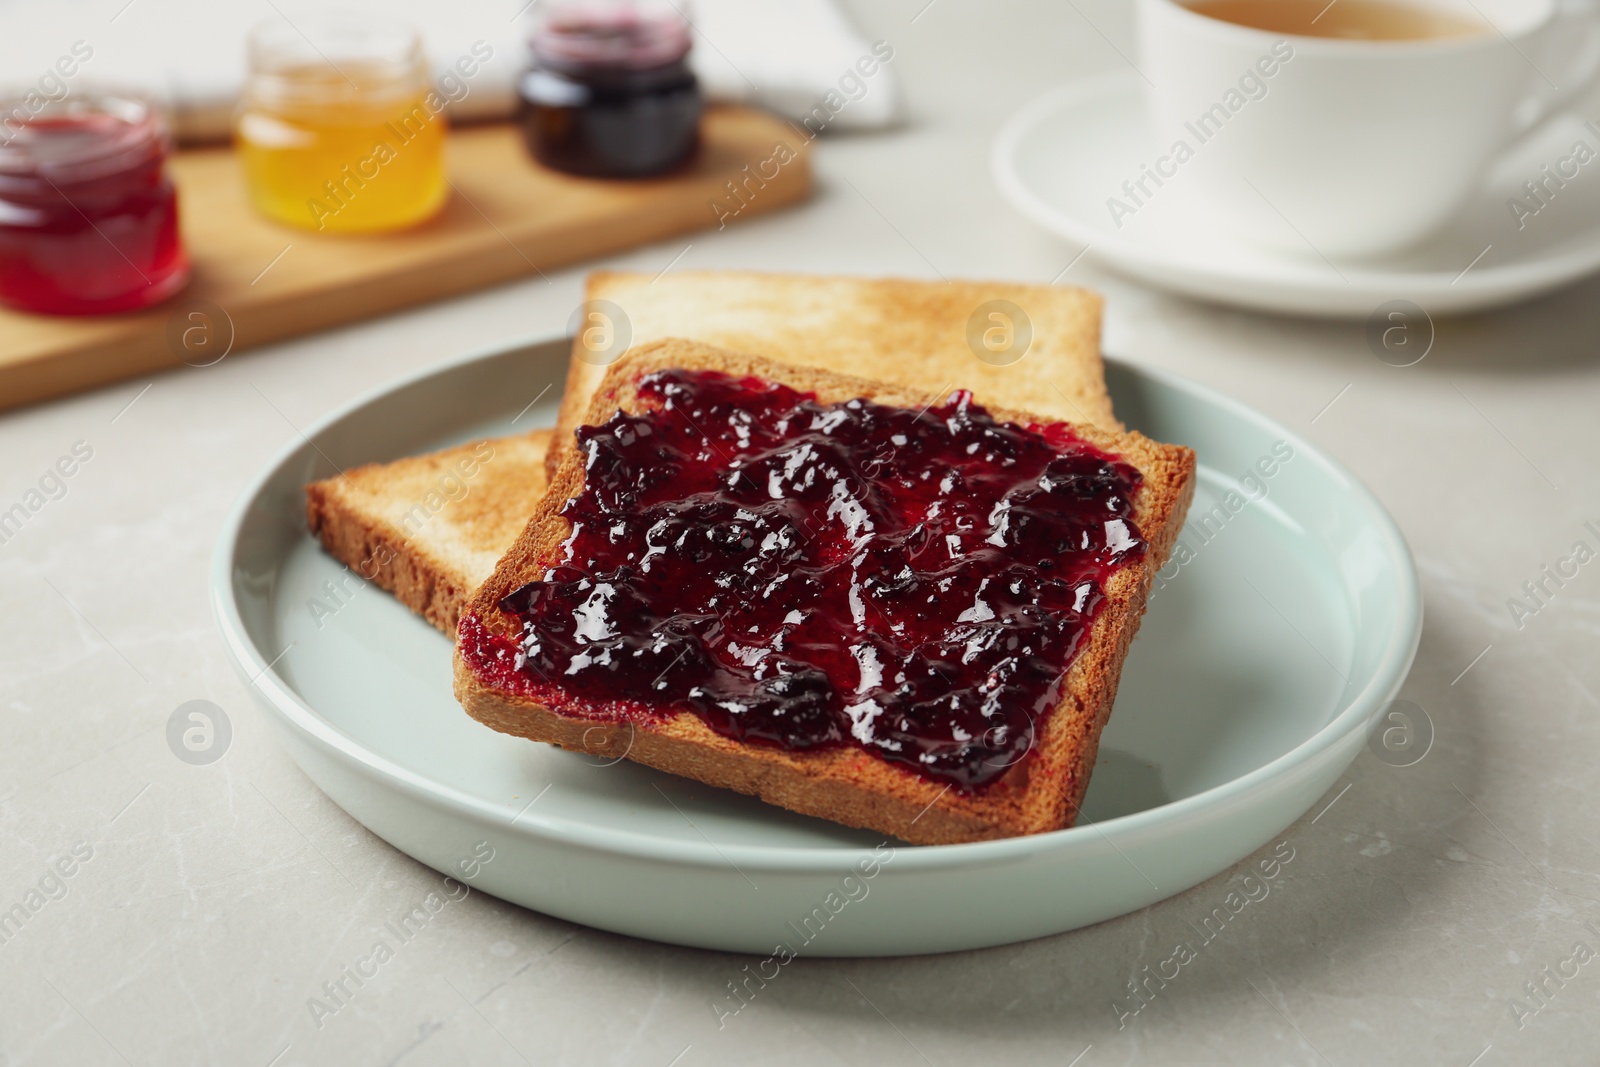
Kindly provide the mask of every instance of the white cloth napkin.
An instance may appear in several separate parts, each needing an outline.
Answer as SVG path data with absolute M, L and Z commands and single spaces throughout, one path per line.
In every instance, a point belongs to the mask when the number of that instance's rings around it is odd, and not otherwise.
M 0 88 L 53 94 L 93 85 L 119 85 L 156 95 L 171 111 L 176 132 L 185 141 L 227 137 L 231 112 L 245 76 L 245 41 L 250 28 L 262 20 L 304 17 L 304 0 L 0 0 Z M 709 99 L 762 105 L 805 124 L 811 131 L 886 126 L 899 116 L 892 43 L 867 41 L 851 26 L 832 0 L 692 0 L 683 5 L 697 27 L 692 61 Z M 527 65 L 526 39 L 535 6 L 526 0 L 339 0 L 339 9 L 375 13 L 409 22 L 423 33 L 429 55 L 442 79 L 454 68 L 451 113 L 462 121 L 507 116 L 514 110 L 516 80 Z

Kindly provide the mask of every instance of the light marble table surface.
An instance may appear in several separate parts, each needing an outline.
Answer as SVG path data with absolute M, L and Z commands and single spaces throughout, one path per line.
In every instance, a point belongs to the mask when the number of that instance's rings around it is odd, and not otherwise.
M 1378 1064 L 1596 1063 L 1600 1037 L 1600 855 L 1593 812 L 1600 801 L 1600 586 L 1588 566 L 1519 620 L 1507 604 L 1599 527 L 1600 280 L 1498 314 L 1441 322 L 1429 357 L 1403 370 L 1374 358 L 1360 325 L 1263 317 L 1165 296 L 1073 260 L 1079 250 L 1037 231 L 1001 202 L 986 167 L 996 125 L 1033 96 L 1069 78 L 1120 68 L 1132 38 L 1123 5 L 887 0 L 853 8 L 869 38 L 889 40 L 913 109 L 902 129 L 820 143 L 816 199 L 787 213 L 638 250 L 609 263 L 639 269 L 713 267 L 983 277 L 1090 285 L 1107 294 L 1107 350 L 1210 385 L 1294 427 L 1352 468 L 1392 510 L 1418 558 L 1428 620 L 1404 697 L 1426 710 L 1436 737 L 1425 759 L 1402 769 L 1363 752 L 1329 796 L 1281 836 L 1295 856 L 1271 889 L 1138 1014 L 1118 1019 L 1128 981 L 1156 962 L 1236 885 L 1246 865 L 1134 915 L 1034 943 L 939 957 L 851 961 L 801 959 L 720 1030 L 711 1007 L 747 960 L 600 933 L 475 895 L 446 909 L 335 1016 L 315 1023 L 307 1001 L 367 944 L 366 925 L 413 906 L 439 877 L 378 840 L 321 795 L 279 748 L 226 658 L 207 604 L 208 557 L 223 516 L 247 481 L 302 427 L 372 386 L 457 353 L 561 331 L 578 301 L 584 267 L 0 417 L 0 507 L 16 501 L 80 441 L 93 455 L 0 552 L 0 906 L 45 898 L 22 929 L 0 945 L 0 1064 L 204 1064 L 729 1063 Z M 224 759 L 205 767 L 174 759 L 164 729 L 176 706 L 196 698 L 225 707 L 235 732 Z

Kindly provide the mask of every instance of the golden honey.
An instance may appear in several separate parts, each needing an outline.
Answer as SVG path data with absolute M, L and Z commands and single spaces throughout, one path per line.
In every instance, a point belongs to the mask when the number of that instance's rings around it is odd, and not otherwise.
M 446 124 L 443 98 L 431 88 L 418 40 L 408 30 L 339 23 L 308 29 L 302 22 L 285 35 L 282 27 L 269 23 L 258 29 L 251 42 L 251 75 L 235 125 L 236 144 L 252 201 L 259 211 L 278 222 L 314 231 L 337 233 L 379 232 L 412 226 L 433 216 L 444 205 L 448 190 L 444 159 Z

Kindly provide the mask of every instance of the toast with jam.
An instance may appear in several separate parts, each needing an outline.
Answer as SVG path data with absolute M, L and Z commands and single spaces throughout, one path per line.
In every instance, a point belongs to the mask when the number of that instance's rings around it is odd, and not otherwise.
M 471 716 L 502 732 L 652 767 L 918 845 L 970 841 L 1064 829 L 1075 821 L 1154 573 L 1167 559 L 1194 491 L 1194 453 L 1109 426 L 982 402 L 966 389 L 872 381 L 675 338 L 635 346 L 592 390 L 568 451 L 526 527 L 460 615 L 455 662 L 455 694 Z
M 589 275 L 587 307 L 609 300 L 622 309 L 628 323 L 606 322 L 620 350 L 675 334 L 784 361 L 913 382 L 930 394 L 942 387 L 971 387 L 984 401 L 1120 431 L 1111 409 L 1099 347 L 1101 298 L 1088 290 L 994 282 L 938 282 L 725 271 L 681 271 L 660 275 L 603 271 Z M 361 468 L 307 486 L 308 527 L 331 555 L 389 592 L 441 630 L 453 634 L 460 609 L 519 535 L 557 464 L 550 431 L 538 431 Z M 605 369 L 596 363 L 580 329 L 574 345 L 556 438 L 569 441 Z M 977 358 L 969 331 L 975 316 L 998 350 L 991 364 Z M 1023 309 L 1026 336 L 1018 338 L 1014 312 L 992 321 L 979 310 L 991 303 Z M 466 484 L 459 495 L 452 491 L 451 472 Z

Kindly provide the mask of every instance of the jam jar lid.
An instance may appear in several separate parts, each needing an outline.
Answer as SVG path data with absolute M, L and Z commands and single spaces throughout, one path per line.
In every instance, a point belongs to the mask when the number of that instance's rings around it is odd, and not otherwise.
M 565 0 L 549 7 L 532 32 L 530 43 L 536 63 L 564 70 L 604 69 L 621 70 L 647 70 L 679 62 L 688 54 L 692 43 L 690 26 L 682 12 L 667 0 Z
M 161 158 L 171 146 L 167 126 L 159 109 L 138 95 L 104 92 L 78 94 L 40 106 L 22 94 L 0 96 L 0 182 L 41 180 L 64 184 L 104 177 Z

